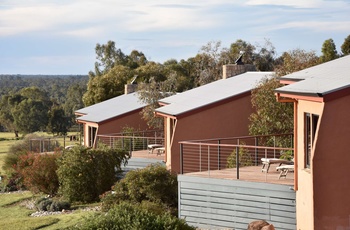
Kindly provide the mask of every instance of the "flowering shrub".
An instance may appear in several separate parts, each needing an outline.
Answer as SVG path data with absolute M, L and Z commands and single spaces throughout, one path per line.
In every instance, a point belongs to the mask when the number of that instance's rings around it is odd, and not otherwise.
M 57 167 L 56 161 L 61 155 L 60 153 L 48 154 L 30 153 L 20 155 L 17 164 L 15 168 L 19 175 L 21 175 L 23 179 L 23 182 L 27 189 L 35 193 L 43 192 L 43 193 L 51 195 L 55 195 L 57 193 L 59 185 L 58 178 L 56 173 Z

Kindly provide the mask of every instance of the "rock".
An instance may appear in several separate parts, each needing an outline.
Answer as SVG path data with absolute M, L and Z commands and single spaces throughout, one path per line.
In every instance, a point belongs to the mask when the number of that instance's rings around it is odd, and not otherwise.
M 270 225 L 269 223 L 263 220 L 256 220 L 258 221 L 254 221 L 249 224 L 247 230 L 262 230 L 263 228 L 264 227 Z M 263 230 L 268 230 L 266 229 L 265 229 Z
M 270 225 L 267 225 L 261 228 L 261 230 L 275 230 L 274 226 L 272 224 L 268 224 Z

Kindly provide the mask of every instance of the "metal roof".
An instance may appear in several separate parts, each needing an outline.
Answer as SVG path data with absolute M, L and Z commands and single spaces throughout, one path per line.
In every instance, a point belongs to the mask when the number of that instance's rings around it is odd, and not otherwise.
M 159 102 L 167 104 L 155 110 L 157 112 L 168 115 L 176 116 L 199 108 L 233 97 L 252 90 L 254 89 L 263 78 L 270 77 L 275 73 L 272 72 L 246 72 L 246 73 L 235 76 L 227 79 L 223 79 L 189 90 L 160 100 Z
M 112 118 L 120 116 L 127 113 L 143 108 L 146 104 L 139 101 L 137 93 L 130 93 L 132 94 L 121 95 L 105 101 L 84 108 L 79 110 L 75 111 L 75 113 L 86 114 L 82 116 L 77 118 L 78 121 L 85 121 L 99 123 Z
M 295 80 L 298 82 L 276 89 L 276 92 L 284 93 L 305 94 L 318 96 L 322 96 L 345 88 L 350 87 L 350 55 L 343 57 L 312 67 L 290 74 L 281 77 L 281 80 Z

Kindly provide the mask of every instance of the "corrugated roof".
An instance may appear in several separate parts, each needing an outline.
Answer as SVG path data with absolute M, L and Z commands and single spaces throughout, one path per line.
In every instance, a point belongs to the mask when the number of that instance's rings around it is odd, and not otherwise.
M 209 105 L 241 94 L 251 90 L 256 87 L 261 80 L 266 77 L 272 77 L 273 72 L 249 72 L 239 75 L 226 79 L 222 79 L 178 94 L 160 100 L 161 103 L 168 104 L 155 110 L 158 112 L 164 114 L 175 116 Z
M 290 74 L 281 77 L 281 80 L 299 80 L 299 81 L 289 85 L 276 89 L 276 92 L 287 93 L 304 94 L 315 95 L 320 96 L 325 95 L 344 88 L 350 87 L 350 55 L 343 57 L 312 67 Z
M 84 121 L 99 123 L 112 118 L 117 117 L 130 112 L 143 108 L 146 104 L 139 101 L 137 93 L 130 93 L 132 94 L 121 95 L 105 101 L 84 108 L 74 112 L 81 114 L 86 114 L 77 118 L 77 120 Z

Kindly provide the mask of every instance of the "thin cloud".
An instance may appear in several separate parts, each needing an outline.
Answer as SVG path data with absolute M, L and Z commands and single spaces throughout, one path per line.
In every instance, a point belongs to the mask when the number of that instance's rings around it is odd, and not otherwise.
M 29 1 L 28 3 L 22 2 L 19 4 L 3 3 L 0 7 L 0 36 L 6 36 L 36 31 L 41 31 L 62 30 L 62 34 L 68 34 L 63 28 L 79 24 L 78 30 L 91 30 L 91 24 L 105 24 L 112 25 L 112 29 L 121 29 L 127 31 L 134 31 L 182 29 L 210 28 L 221 22 L 207 16 L 203 17 L 205 6 L 201 4 L 195 5 L 170 3 L 172 4 L 154 4 L 158 1 L 152 1 L 145 3 L 144 1 L 134 2 L 131 4 L 127 1 L 118 1 L 118 3 L 111 1 L 79 1 L 60 3 L 53 1 L 49 4 L 42 1 Z M 75 33 L 68 33 L 74 35 Z
M 349 6 L 349 4 L 347 1 L 339 0 L 330 1 L 324 0 L 285 0 L 281 1 L 273 0 L 249 0 L 245 3 L 248 5 L 253 5 L 258 6 L 267 5 L 282 6 L 298 8 L 323 8 L 327 7 L 332 8 L 337 8 L 343 6 Z
M 329 32 L 333 31 L 340 32 L 348 32 L 350 27 L 350 21 L 329 22 L 313 21 L 303 22 L 305 21 L 297 21 L 295 22 L 290 22 L 278 25 L 270 28 L 270 30 L 292 29 L 303 29 L 312 31 L 317 32 Z

